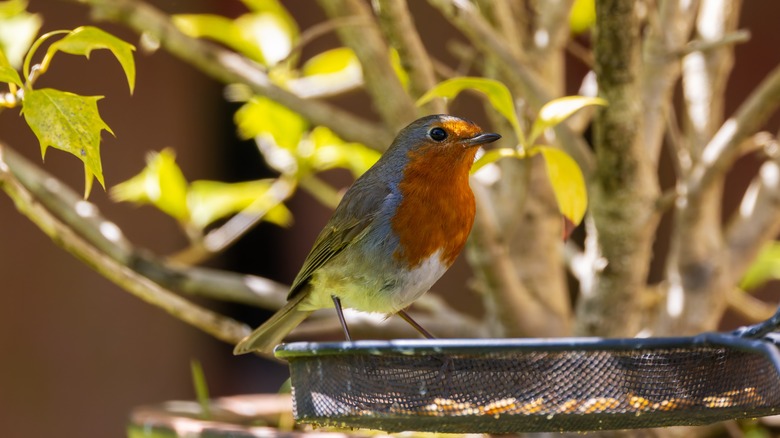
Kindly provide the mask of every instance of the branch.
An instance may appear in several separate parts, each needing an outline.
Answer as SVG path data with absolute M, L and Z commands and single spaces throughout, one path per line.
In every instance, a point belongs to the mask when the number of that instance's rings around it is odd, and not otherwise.
M 125 265 L 113 259 L 88 242 L 44 207 L 16 176 L 19 169 L 30 165 L 6 147 L 0 144 L 0 187 L 14 202 L 19 212 L 26 216 L 57 244 L 111 281 L 141 299 L 164 310 L 176 318 L 188 323 L 221 340 L 230 343 L 236 343 L 250 332 L 249 327 L 236 321 L 218 314 L 194 304 L 140 275 Z M 54 179 L 49 179 L 42 182 L 51 184 Z
M 117 284 L 140 296 L 151 304 L 165 309 L 175 316 L 201 328 L 218 338 L 235 343 L 243 337 L 247 327 L 201 308 L 172 293 L 176 291 L 206 298 L 240 303 L 266 309 L 280 309 L 285 303 L 289 287 L 265 278 L 206 268 L 192 267 L 182 268 L 164 263 L 148 255 L 139 253 L 122 235 L 118 227 L 104 218 L 93 204 L 83 200 L 72 190 L 10 149 L 0 146 L 0 188 L 22 193 L 20 209 L 62 246 L 92 266 L 99 265 L 98 272 L 113 280 L 112 274 L 119 275 L 123 282 Z M 477 322 L 455 310 L 435 295 L 427 294 L 415 303 L 416 312 L 412 313 L 416 320 L 432 323 L 426 325 L 436 329 L 436 333 L 448 337 L 462 337 L 467 330 L 477 334 L 485 332 Z M 358 325 L 363 332 L 377 336 L 385 329 L 380 323 L 364 317 Z M 88 248 L 87 256 L 82 256 L 81 248 Z M 183 317 L 185 313 L 193 318 L 194 323 Z M 404 334 L 405 329 L 391 333 Z M 328 313 L 314 314 L 320 318 Z M 450 323 L 457 328 L 446 328 Z M 215 329 L 213 321 L 220 322 Z M 13 195 L 14 201 L 21 197 Z
M 733 281 L 737 281 L 742 277 L 758 254 L 765 243 L 775 238 L 780 230 L 780 160 L 775 158 L 762 164 L 758 174 L 751 183 L 744 195 L 740 207 L 734 214 L 726 230 L 725 240 L 728 256 L 729 274 Z
M 643 67 L 641 71 L 641 93 L 640 100 L 644 106 L 643 134 L 645 144 L 649 151 L 647 155 L 657 167 L 672 100 L 672 95 L 681 73 L 680 60 L 676 55 L 686 43 L 693 25 L 698 2 L 690 2 L 686 5 L 678 1 L 668 0 L 659 2 L 657 14 L 650 14 L 651 20 L 643 48 Z
M 598 111 L 594 126 L 594 134 L 598 169 L 591 184 L 591 212 L 595 226 L 595 246 L 588 244 L 588 251 L 593 261 L 599 261 L 599 267 L 594 266 L 595 277 L 592 291 L 582 296 L 578 303 L 576 334 L 592 336 L 634 336 L 640 328 L 637 316 L 641 314 L 641 292 L 645 287 L 658 215 L 655 206 L 659 191 L 656 170 L 648 156 L 642 135 L 643 111 L 638 101 L 640 74 L 640 24 L 635 8 L 637 3 L 620 0 L 596 0 L 596 25 L 599 30 L 594 41 L 595 69 L 599 86 L 599 95 L 609 101 L 609 106 Z
M 193 65 L 215 79 L 227 84 L 242 83 L 250 87 L 254 93 L 275 101 L 302 115 L 314 124 L 327 126 L 344 139 L 360 142 L 377 150 L 384 150 L 393 140 L 394 133 L 324 102 L 304 99 L 272 83 L 266 74 L 255 64 L 238 54 L 205 41 L 186 36 L 171 22 L 170 17 L 148 4 L 138 0 L 70 0 L 86 3 L 91 6 L 93 15 L 96 20 L 108 20 L 122 23 L 142 34 L 155 39 L 170 53 Z
M 320 0 L 319 4 L 325 11 L 330 18 L 360 17 L 366 24 L 360 27 L 346 26 L 338 29 L 338 33 L 343 43 L 352 49 L 361 63 L 366 89 L 373 101 L 373 105 L 387 126 L 396 131 L 401 129 L 414 119 L 418 111 L 401 84 L 391 64 L 390 53 L 369 7 L 363 0 Z
M 376 2 L 380 23 L 392 45 L 398 52 L 402 66 L 409 76 L 409 89 L 413 98 L 419 98 L 436 84 L 433 65 L 430 57 L 426 50 L 414 25 L 406 0 L 380 0 Z M 447 109 L 444 100 L 436 98 L 424 107 L 434 113 L 445 113 Z
M 259 198 L 239 213 L 233 216 L 221 226 L 208 232 L 208 234 L 184 250 L 177 253 L 169 258 L 170 262 L 188 265 L 195 265 L 220 253 L 230 246 L 261 222 L 263 218 L 269 211 L 289 198 L 294 193 L 295 187 L 294 182 L 283 177 L 274 181 L 268 192 L 272 199 L 270 200 L 264 197 Z
M 236 302 L 264 308 L 278 308 L 285 303 L 288 287 L 264 278 L 196 267 L 183 269 L 164 264 L 147 254 L 139 252 L 123 236 L 118 226 L 104 218 L 95 205 L 83 200 L 81 196 L 41 169 L 18 155 L 10 148 L 3 148 L 3 159 L 15 181 L 49 214 L 61 222 L 92 247 L 115 262 L 129 267 L 140 275 L 151 279 L 166 289 L 176 290 L 213 299 Z
M 704 149 L 701 161 L 694 167 L 689 185 L 689 192 L 693 195 L 697 194 L 708 187 L 715 181 L 717 176 L 723 175 L 737 157 L 740 151 L 740 146 L 745 139 L 757 131 L 777 109 L 780 104 L 780 67 L 776 67 L 756 88 L 740 106 L 734 115 L 724 123 Z
M 489 313 L 485 319 L 491 326 L 491 334 L 496 337 L 525 337 L 541 333 L 549 333 L 550 314 L 545 307 L 522 283 L 514 265 L 494 211 L 489 204 L 489 194 L 487 188 L 477 181 L 472 181 L 472 188 L 475 193 L 477 212 L 474 226 L 467 253 L 468 259 L 484 289 L 486 306 Z

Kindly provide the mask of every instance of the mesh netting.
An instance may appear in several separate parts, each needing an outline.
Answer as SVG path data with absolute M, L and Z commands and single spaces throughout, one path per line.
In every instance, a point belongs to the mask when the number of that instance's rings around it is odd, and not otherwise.
M 705 335 L 700 337 L 651 340 L 571 341 L 442 341 L 368 342 L 317 344 L 298 343 L 282 346 L 276 353 L 290 362 L 296 420 L 303 422 L 331 426 L 361 427 L 391 431 L 414 430 L 420 431 L 498 433 L 544 431 L 574 431 L 641 428 L 676 425 L 700 425 L 729 419 L 762 416 L 780 412 L 780 377 L 777 370 L 777 351 L 773 344 L 722 335 Z

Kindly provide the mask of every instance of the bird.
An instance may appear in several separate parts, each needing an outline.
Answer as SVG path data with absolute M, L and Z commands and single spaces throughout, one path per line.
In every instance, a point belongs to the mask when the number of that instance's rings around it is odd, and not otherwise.
M 254 352 L 269 353 L 297 326 L 315 310 L 335 307 L 347 341 L 352 340 L 342 312 L 342 306 L 360 311 L 400 316 L 427 338 L 434 337 L 408 316 L 404 309 L 429 290 L 453 263 L 464 247 L 475 218 L 475 199 L 469 184 L 469 173 L 479 147 L 500 139 L 500 134 L 485 132 L 473 122 L 450 115 L 439 114 L 422 117 L 403 128 L 379 160 L 349 187 L 314 243 L 292 285 L 285 305 L 235 346 L 234 355 Z

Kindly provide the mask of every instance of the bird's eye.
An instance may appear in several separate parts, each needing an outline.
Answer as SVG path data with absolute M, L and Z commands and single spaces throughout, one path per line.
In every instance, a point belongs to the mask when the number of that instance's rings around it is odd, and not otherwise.
M 447 132 L 443 129 L 439 127 L 437 127 L 430 130 L 429 135 L 432 139 L 439 142 L 442 141 L 447 138 Z

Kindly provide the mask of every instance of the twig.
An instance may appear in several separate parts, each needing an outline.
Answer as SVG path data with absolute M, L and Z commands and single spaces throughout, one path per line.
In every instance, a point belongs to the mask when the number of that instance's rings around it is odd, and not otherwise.
M 47 211 L 102 254 L 118 263 L 129 267 L 143 276 L 151 279 L 165 288 L 219 300 L 238 302 L 263 308 L 279 308 L 285 301 L 288 287 L 264 278 L 204 268 L 193 268 L 181 269 L 164 264 L 149 255 L 139 252 L 123 236 L 118 226 L 104 218 L 94 204 L 83 200 L 81 196 L 59 181 L 17 154 L 10 148 L 3 148 L 3 160 L 13 174 L 14 179 Z
M 725 46 L 738 44 L 748 42 L 752 36 L 749 30 L 739 30 L 738 31 L 725 35 L 721 38 L 716 40 L 695 40 L 691 41 L 679 52 L 679 56 L 684 56 L 694 52 L 705 52 L 717 49 Z
M 333 19 L 320 23 L 314 25 L 302 32 L 297 42 L 290 50 L 290 52 L 280 63 L 285 62 L 295 56 L 308 44 L 319 38 L 344 26 L 358 26 L 371 24 L 363 17 L 342 17 L 344 18 Z
M 363 0 L 321 0 L 318 2 L 330 18 L 359 17 L 367 23 L 359 28 L 347 26 L 339 28 L 338 33 L 342 41 L 352 49 L 361 63 L 366 90 L 372 98 L 374 107 L 387 126 L 396 131 L 401 129 L 415 118 L 417 110 L 409 96 L 403 88 L 390 62 L 390 53 L 370 9 Z
M 211 231 L 205 236 L 187 248 L 171 256 L 168 261 L 176 264 L 193 265 L 208 259 L 222 252 L 256 226 L 270 210 L 279 205 L 286 200 L 294 193 L 295 183 L 285 178 L 278 178 L 268 190 L 271 200 L 263 196 L 255 201 L 241 212 L 233 216 L 221 226 Z
M 747 292 L 736 288 L 735 288 L 727 295 L 727 300 L 729 308 L 744 318 L 750 323 L 754 323 L 767 320 L 777 311 L 777 306 L 760 300 L 754 297 Z
M 729 274 L 735 281 L 742 277 L 765 243 L 775 238 L 780 230 L 780 163 L 775 159 L 762 164 L 758 174 L 751 183 L 743 196 L 742 203 L 731 219 L 725 233 L 725 239 L 728 257 Z
M 566 47 L 567 51 L 575 58 L 579 60 L 587 67 L 592 69 L 594 64 L 593 55 L 591 50 L 580 43 L 576 39 L 572 38 L 568 41 Z
M 756 88 L 740 106 L 734 115 L 724 123 L 704 149 L 701 161 L 694 167 L 689 185 L 689 192 L 696 194 L 707 187 L 714 181 L 716 176 L 723 174 L 740 152 L 740 146 L 747 137 L 757 131 L 776 110 L 780 104 L 780 67 L 776 67 Z
M 383 150 L 392 142 L 394 133 L 364 119 L 360 118 L 324 102 L 304 99 L 273 84 L 266 74 L 255 64 L 240 55 L 205 41 L 189 37 L 178 30 L 167 15 L 146 3 L 138 0 L 71 0 L 86 3 L 91 6 L 95 19 L 111 20 L 125 24 L 139 33 L 158 40 L 165 49 L 174 55 L 198 67 L 201 71 L 226 84 L 243 83 L 249 86 L 255 94 L 264 96 L 281 104 L 300 114 L 315 124 L 326 126 L 343 138 L 359 142 L 378 150 Z
M 19 212 L 29 219 L 57 244 L 111 281 L 141 299 L 164 310 L 176 318 L 188 323 L 219 339 L 229 343 L 235 343 L 249 333 L 249 328 L 245 325 L 194 304 L 140 275 L 125 265 L 108 256 L 90 244 L 46 209 L 24 185 L 17 179 L 13 165 L 19 162 L 18 158 L 7 159 L 13 154 L 7 147 L 0 145 L 0 187 L 14 202 Z
M 402 66 L 409 76 L 409 89 L 413 98 L 417 99 L 435 85 L 434 69 L 428 54 L 415 27 L 405 0 L 378 0 L 377 4 L 380 23 L 391 44 L 398 52 Z M 443 99 L 434 99 L 425 106 L 426 110 L 436 113 L 444 113 L 448 110 Z
M 492 208 L 488 203 L 489 193 L 480 183 L 474 181 L 471 186 L 475 193 L 477 212 L 474 229 L 470 243 L 478 250 L 466 252 L 478 275 L 485 276 L 481 280 L 493 294 L 486 301 L 486 307 L 494 316 L 489 315 L 484 319 L 497 325 L 490 327 L 492 336 L 528 336 L 538 333 L 541 327 L 546 327 L 549 322 L 549 313 L 521 282 L 499 228 L 498 221 Z
M 686 3 L 674 1 L 662 1 L 657 5 L 657 14 L 650 14 L 650 26 L 643 43 L 643 64 L 640 73 L 640 100 L 643 106 L 642 134 L 645 148 L 648 150 L 647 157 L 657 167 L 663 141 L 665 129 L 668 125 L 667 115 L 670 110 L 674 88 L 681 74 L 679 57 L 674 56 L 687 41 L 693 25 L 698 2 L 694 1 Z

